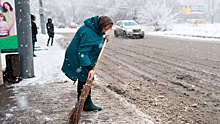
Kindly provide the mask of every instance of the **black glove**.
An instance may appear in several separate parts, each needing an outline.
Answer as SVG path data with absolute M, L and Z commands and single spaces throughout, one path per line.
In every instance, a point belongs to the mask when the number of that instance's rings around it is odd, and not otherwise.
M 90 65 L 89 66 L 85 66 L 88 70 L 89 71 L 90 71 L 94 68 Z

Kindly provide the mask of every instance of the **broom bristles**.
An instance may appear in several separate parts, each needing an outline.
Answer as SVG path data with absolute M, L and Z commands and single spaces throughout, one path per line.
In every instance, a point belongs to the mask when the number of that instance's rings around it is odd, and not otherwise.
M 75 107 L 75 108 L 72 109 L 70 113 L 69 120 L 69 124 L 79 124 L 80 119 L 81 115 L 84 105 L 85 99 L 80 99 L 77 103 Z
M 80 119 L 81 117 L 81 113 L 82 113 L 85 101 L 85 100 L 87 97 L 91 88 L 91 85 L 93 81 L 91 80 L 87 80 L 87 81 L 83 89 L 82 90 L 79 100 L 76 104 L 75 108 L 72 109 L 69 116 L 69 124 L 79 124 Z

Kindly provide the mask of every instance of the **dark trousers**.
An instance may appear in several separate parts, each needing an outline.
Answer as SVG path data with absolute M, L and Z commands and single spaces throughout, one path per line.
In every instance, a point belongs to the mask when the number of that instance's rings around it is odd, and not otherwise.
M 84 86 L 86 82 L 83 82 L 78 80 L 77 91 L 78 95 L 77 96 L 79 97 L 77 97 L 79 101 L 79 98 L 81 94 L 83 87 Z M 89 95 L 91 95 L 91 90 L 90 88 Z
M 51 40 L 51 47 L 53 44 L 53 37 L 49 37 L 48 39 L 47 46 L 49 45 L 50 38 Z
M 34 40 L 32 43 L 33 43 L 33 53 L 34 55 L 35 44 Z

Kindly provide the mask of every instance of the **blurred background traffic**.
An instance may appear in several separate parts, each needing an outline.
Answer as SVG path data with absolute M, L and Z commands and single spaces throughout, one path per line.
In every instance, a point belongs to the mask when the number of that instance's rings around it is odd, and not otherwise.
M 34 0 L 30 0 L 31 13 L 35 14 L 37 16 L 37 24 L 40 25 L 39 11 L 44 10 L 45 19 L 52 18 L 56 27 L 61 28 L 74 28 L 82 24 L 84 19 L 91 16 L 96 15 L 107 15 L 113 18 L 114 21 L 131 19 L 134 20 L 140 24 L 146 26 L 150 29 L 156 31 L 163 31 L 172 30 L 172 25 L 178 23 L 187 23 L 194 26 L 204 25 L 208 23 L 212 24 L 220 22 L 220 17 L 218 13 L 220 13 L 220 0 L 160 0 L 160 2 L 153 0 L 110 0 L 112 1 L 104 0 L 80 0 L 82 1 L 74 0 L 64 0 L 60 1 L 54 0 L 40 0 L 38 1 Z

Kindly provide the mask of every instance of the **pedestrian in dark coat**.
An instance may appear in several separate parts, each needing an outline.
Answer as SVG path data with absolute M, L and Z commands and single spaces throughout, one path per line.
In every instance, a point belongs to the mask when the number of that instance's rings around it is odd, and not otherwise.
M 54 26 L 52 22 L 52 20 L 53 19 L 49 18 L 47 24 L 46 24 L 48 36 L 49 36 L 47 44 L 48 47 L 49 43 L 49 42 L 51 38 L 51 47 L 53 45 L 54 31 Z
M 34 22 L 36 19 L 36 17 L 35 16 L 31 14 L 31 24 L 32 34 L 32 38 L 33 52 L 33 56 L 36 57 L 35 53 L 34 55 L 35 42 L 37 42 L 37 36 L 38 32 L 36 23 Z
M 79 28 L 71 42 L 66 50 L 65 55 L 64 64 L 63 62 L 62 70 L 68 78 L 69 78 L 74 81 L 78 80 L 77 90 L 78 96 L 78 101 L 81 94 L 81 91 L 86 82 L 87 78 L 89 79 L 93 79 L 94 75 L 94 71 L 93 69 L 96 63 L 103 44 L 105 39 L 109 40 L 110 39 L 110 35 L 106 35 L 105 32 L 112 28 L 113 24 L 113 22 L 109 17 L 105 16 L 96 16 L 89 18 L 84 21 L 84 25 Z M 86 99 L 83 110 L 86 111 L 99 111 L 103 109 L 99 107 L 94 105 L 91 99 L 91 89 L 88 96 Z

